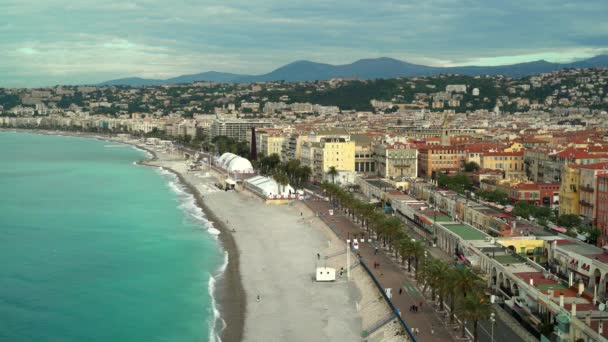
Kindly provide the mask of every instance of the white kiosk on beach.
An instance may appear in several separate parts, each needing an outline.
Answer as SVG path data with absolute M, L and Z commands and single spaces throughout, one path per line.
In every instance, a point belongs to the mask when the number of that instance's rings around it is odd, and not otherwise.
M 317 267 L 316 270 L 316 281 L 319 282 L 324 282 L 335 281 L 336 279 L 336 271 L 334 268 L 324 267 Z

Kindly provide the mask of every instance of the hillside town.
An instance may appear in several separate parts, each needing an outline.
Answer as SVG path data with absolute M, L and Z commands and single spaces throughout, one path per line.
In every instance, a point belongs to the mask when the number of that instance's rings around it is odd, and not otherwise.
M 142 87 L 62 86 L 40 89 L 0 89 L 0 127 L 10 129 L 52 129 L 141 137 L 160 150 L 179 147 L 218 157 L 228 152 L 250 160 L 259 171 L 273 158 L 276 164 L 294 162 L 306 169 L 304 182 L 314 189 L 329 183 L 352 193 L 367 203 L 378 204 L 386 214 L 397 217 L 411 230 L 448 258 L 479 272 L 491 294 L 509 303 L 511 315 L 538 337 L 549 323 L 550 331 L 564 340 L 604 341 L 608 334 L 602 323 L 607 320 L 608 248 L 608 69 L 563 70 L 517 80 L 499 76 L 469 77 L 450 75 L 420 78 L 367 81 L 348 79 L 296 83 L 274 82 L 250 84 L 203 83 Z M 287 185 L 288 181 L 269 168 L 260 173 Z M 273 195 L 257 189 L 262 196 Z

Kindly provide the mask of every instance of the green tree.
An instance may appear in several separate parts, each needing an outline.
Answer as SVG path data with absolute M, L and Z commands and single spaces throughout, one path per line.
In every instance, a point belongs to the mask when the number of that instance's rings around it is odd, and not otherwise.
M 471 161 L 464 164 L 464 168 L 465 172 L 471 172 L 478 171 L 480 168 L 479 164 L 473 161 Z
M 335 178 L 339 173 L 334 165 L 328 168 L 327 174 L 332 178 L 332 183 L 335 184 Z
M 579 216 L 578 215 L 570 214 L 563 214 L 565 215 L 560 215 L 557 220 L 557 224 L 564 227 L 571 228 L 579 226 L 581 224 L 581 220 Z
M 456 309 L 459 316 L 465 320 L 472 323 L 473 327 L 473 333 L 474 341 L 478 341 L 478 323 L 479 321 L 488 319 L 492 310 L 493 312 L 491 305 L 485 296 L 479 292 L 475 292 L 462 299 Z M 465 327 L 463 323 L 462 336 L 465 339 Z

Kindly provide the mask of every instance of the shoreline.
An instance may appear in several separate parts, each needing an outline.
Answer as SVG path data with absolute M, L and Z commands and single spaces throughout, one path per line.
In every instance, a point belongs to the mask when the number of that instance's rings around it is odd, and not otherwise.
M 188 193 L 194 197 L 195 203 L 203 212 L 208 221 L 213 222 L 213 227 L 221 232 L 218 236 L 219 248 L 228 254 L 228 263 L 222 273 L 209 275 L 215 279 L 214 293 L 209 293 L 213 300 L 217 304 L 217 309 L 220 313 L 219 320 L 224 322 L 224 326 L 219 326 L 215 316 L 211 317 L 214 321 L 214 333 L 220 336 L 222 342 L 235 342 L 242 341 L 243 337 L 246 305 L 244 289 L 239 268 L 239 253 L 235 240 L 226 226 L 209 208 L 204 202 L 201 193 L 177 171 L 167 166 L 155 165 L 150 163 L 159 160 L 157 152 L 144 146 L 135 143 L 131 141 L 106 137 L 92 133 L 45 130 L 19 129 L 4 129 L 0 128 L 0 132 L 11 132 L 61 136 L 68 136 L 93 139 L 116 143 L 123 143 L 150 154 L 150 157 L 136 161 L 136 165 L 163 169 L 173 174 Z M 216 309 L 212 307 L 212 311 Z
M 185 189 L 189 193 L 194 197 L 196 205 L 203 211 L 207 220 L 213 223 L 213 227 L 217 229 L 221 232 L 218 236 L 222 249 L 228 254 L 228 263 L 223 273 L 218 275 L 216 281 L 220 286 L 215 286 L 216 301 L 220 312 L 220 317 L 226 324 L 225 328 L 219 332 L 222 341 L 242 341 L 246 307 L 245 294 L 242 284 L 239 268 L 239 253 L 234 239 L 227 228 L 224 222 L 219 219 L 206 205 L 200 192 L 178 172 L 169 167 L 150 164 L 147 163 L 154 160 L 143 160 L 140 165 L 160 168 L 169 172 L 175 175 L 180 183 Z
M 88 138 L 129 145 L 148 153 L 148 158 L 138 161 L 137 165 L 159 168 L 174 175 L 184 191 L 193 196 L 194 203 L 220 233 L 218 239 L 228 261 L 224 271 L 220 274 L 223 265 L 210 275 L 209 290 L 212 299 L 213 325 L 212 333 L 223 341 L 251 341 L 268 340 L 271 336 L 293 341 L 309 341 L 311 332 L 316 332 L 326 340 L 360 340 L 362 336 L 356 332 L 361 332 L 391 312 L 387 304 L 377 298 L 377 292 L 371 280 L 359 267 L 352 270 L 352 280 L 338 279 L 330 285 L 311 281 L 312 269 L 317 262 L 311 262 L 308 255 L 314 259 L 318 251 L 332 259 L 326 261 L 327 266 L 337 269 L 344 266 L 344 257 L 334 258 L 330 256 L 341 254 L 345 245 L 320 218 L 303 203 L 297 202 L 282 206 L 267 205 L 247 191 L 227 192 L 211 189 L 217 176 L 214 170 L 202 174 L 188 171 L 183 155 L 154 151 L 140 141 L 120 139 L 87 133 L 54 131 L 16 130 L 35 134 L 64 135 Z M 392 342 L 401 341 L 396 324 L 390 324 L 373 334 L 373 340 Z M 299 241 L 299 247 L 287 241 Z M 268 233 L 272 238 L 259 238 Z M 280 269 L 290 270 L 290 276 Z M 221 313 L 216 317 L 215 308 Z

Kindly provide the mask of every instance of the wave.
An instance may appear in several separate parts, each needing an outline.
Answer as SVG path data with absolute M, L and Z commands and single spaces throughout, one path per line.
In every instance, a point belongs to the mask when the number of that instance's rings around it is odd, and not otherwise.
M 144 149 L 140 148 L 135 145 L 130 145 L 131 147 L 132 148 L 141 152 L 145 153 L 148 159 L 150 159 L 154 157 L 154 155 L 148 151 Z
M 186 188 L 175 174 L 159 166 L 156 170 L 163 176 L 168 179 L 168 186 L 174 193 L 178 195 L 178 200 L 180 203 L 178 207 L 191 218 L 195 220 L 206 228 L 207 232 L 214 237 L 217 237 L 220 233 L 206 217 L 203 211 L 198 205 L 195 198 Z
M 220 231 L 213 227 L 213 223 L 206 218 L 203 211 L 198 205 L 195 198 L 180 181 L 178 177 L 173 173 L 161 167 L 157 167 L 157 172 L 167 179 L 169 188 L 176 194 L 180 203 L 178 206 L 187 216 L 194 219 L 205 227 L 208 233 L 217 239 Z M 224 261 L 213 275 L 209 275 L 208 290 L 211 301 L 211 308 L 213 315 L 209 320 L 209 341 L 214 342 L 221 342 L 221 334 L 227 326 L 226 321 L 222 318 L 214 295 L 216 286 L 216 278 L 223 276 L 228 264 L 228 253 L 224 250 Z
M 211 300 L 211 306 L 213 313 L 213 318 L 209 322 L 209 342 L 221 342 L 220 334 L 221 334 L 227 326 L 226 321 L 222 318 L 219 310 L 214 296 L 216 280 L 214 276 L 210 276 L 208 284 L 208 289 Z M 228 253 L 224 250 L 224 260 L 223 264 L 219 267 L 216 273 L 216 276 L 219 277 L 223 275 L 227 267 L 228 263 Z M 220 326 L 218 330 L 218 325 Z

